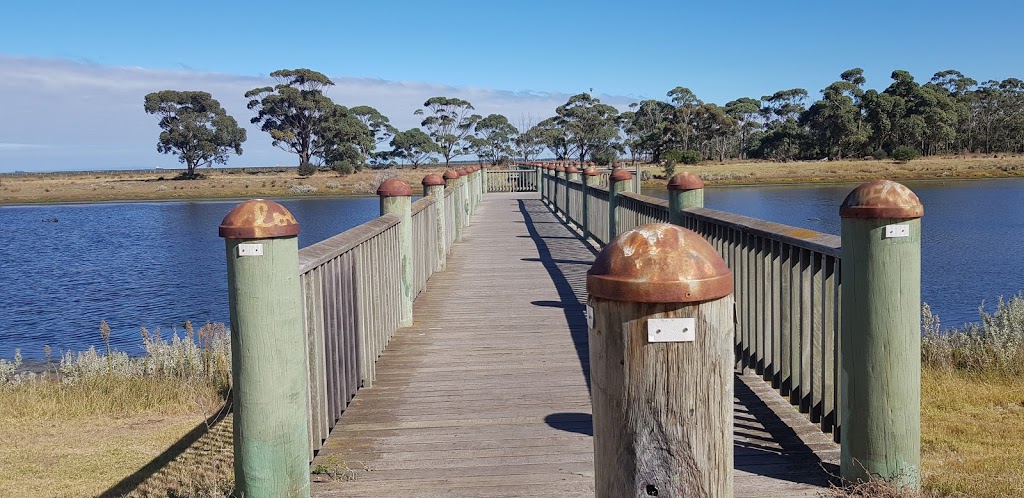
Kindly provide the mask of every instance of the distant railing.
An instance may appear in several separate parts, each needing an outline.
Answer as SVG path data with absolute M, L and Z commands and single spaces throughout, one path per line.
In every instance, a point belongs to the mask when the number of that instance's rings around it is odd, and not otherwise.
M 832 432 L 838 441 L 840 390 L 838 360 L 841 285 L 839 237 L 704 208 L 681 209 L 681 225 L 702 235 L 719 251 L 733 272 L 737 322 L 735 344 L 737 368 L 749 368 L 761 375 L 826 432 Z M 568 210 L 567 222 L 577 225 L 600 246 L 606 244 L 614 235 L 644 224 L 670 222 L 669 201 L 624 191 L 615 195 L 616 214 L 614 231 L 609 229 L 611 189 L 590 185 L 584 186 L 583 181 L 558 177 L 563 173 L 541 169 L 542 182 L 550 187 L 542 192 L 543 198 L 555 212 L 564 216 Z M 588 214 L 585 225 L 579 207 L 586 191 Z M 567 205 L 562 188 L 568 188 L 570 195 Z
M 489 170 L 485 170 L 487 183 L 487 192 L 534 192 L 538 190 L 536 173 L 532 170 Z

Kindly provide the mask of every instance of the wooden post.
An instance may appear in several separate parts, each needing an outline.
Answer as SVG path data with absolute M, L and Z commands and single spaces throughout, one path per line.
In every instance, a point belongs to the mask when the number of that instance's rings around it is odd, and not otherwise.
M 591 322 L 589 333 L 593 415 L 596 494 L 598 498 L 650 497 L 728 497 L 733 495 L 733 276 L 715 249 L 695 232 L 669 224 L 643 225 L 619 235 L 600 252 L 587 276 Z
M 481 168 L 481 194 L 485 194 L 489 192 L 489 179 L 486 168 Z
M 629 191 L 630 181 L 633 177 L 628 170 L 622 168 L 618 168 L 613 170 L 609 177 L 609 239 L 614 239 L 618 232 L 617 227 L 617 217 L 618 193 Z
M 234 465 L 236 494 L 248 497 L 310 496 L 308 419 L 309 415 L 306 343 L 302 326 L 302 300 L 298 271 L 298 224 L 290 212 L 275 202 L 257 199 L 243 202 L 230 211 L 219 227 L 219 235 L 225 239 L 231 327 L 234 426 Z
M 921 394 L 920 299 L 921 268 L 920 253 L 922 205 L 914 193 L 899 183 L 888 181 L 872 181 L 860 185 L 849 194 L 840 208 L 843 258 L 841 268 L 842 285 L 841 378 L 841 476 L 848 481 L 865 480 L 872 475 L 915 490 L 920 488 L 920 398 Z
M 463 224 L 459 198 L 460 194 L 459 183 L 459 174 L 454 170 L 448 170 L 442 175 L 447 187 L 453 188 L 452 200 L 454 215 L 454 227 L 450 227 L 451 230 L 455 230 L 455 241 L 461 242 L 462 238 Z
M 580 220 L 572 219 L 571 192 L 570 182 L 580 180 L 580 170 L 571 164 L 566 170 L 565 174 L 566 178 L 565 199 L 565 219 L 568 224 L 572 224 L 579 225 Z
M 556 215 L 561 213 L 564 217 L 565 208 L 564 201 L 565 195 L 564 191 L 566 190 L 565 186 L 559 184 L 558 179 L 564 180 L 566 176 L 565 172 L 566 168 L 560 164 L 555 169 L 555 180 L 554 184 L 555 188 L 554 202 Z
M 399 327 L 410 327 L 413 322 L 413 289 L 414 283 L 412 255 L 411 188 L 401 180 L 393 178 L 383 182 L 378 188 L 377 193 L 380 198 L 380 215 L 395 214 L 402 218 L 399 227 L 399 247 L 401 290 L 401 309 Z
M 444 197 L 445 181 L 440 175 L 434 174 L 428 174 L 422 179 L 423 191 L 423 197 L 429 196 L 433 198 L 435 203 L 435 222 L 436 228 L 434 236 L 436 240 L 437 253 L 434 267 L 436 271 L 444 271 L 446 268 L 446 253 L 445 246 L 446 234 L 449 229 L 446 225 L 444 206 L 445 201 Z
M 463 223 L 464 227 L 470 225 L 470 206 L 471 202 L 469 196 L 470 190 L 468 184 L 469 178 L 468 180 L 469 173 L 466 168 L 461 168 L 456 171 L 460 174 L 459 182 L 461 194 L 461 199 L 460 208 L 463 214 Z
M 590 193 L 590 187 L 598 184 L 599 177 L 599 173 L 595 167 L 591 166 L 584 170 L 584 179 L 582 203 L 582 227 L 584 240 L 588 240 L 591 236 L 589 215 Z
M 544 185 L 544 171 L 543 167 L 539 165 L 535 165 L 536 175 L 536 182 L 537 180 L 536 189 L 540 193 L 542 200 L 545 196 Z
M 700 208 L 704 207 L 704 199 L 703 192 L 704 184 L 700 177 L 695 174 L 687 172 L 683 172 L 675 175 L 670 180 L 667 187 L 669 192 L 669 222 L 676 225 L 683 225 L 684 219 L 684 215 L 683 210 L 689 208 Z

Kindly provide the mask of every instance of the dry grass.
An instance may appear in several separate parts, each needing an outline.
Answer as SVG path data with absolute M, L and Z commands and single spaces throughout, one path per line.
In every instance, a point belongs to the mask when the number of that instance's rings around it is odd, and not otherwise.
M 986 498 L 1024 496 L 1024 415 L 1024 389 L 1018 377 L 1001 374 L 970 373 L 959 371 L 926 368 L 923 372 L 922 385 L 922 464 L 926 489 L 947 496 Z
M 886 160 L 803 161 L 784 163 L 753 161 L 704 162 L 693 166 L 677 165 L 676 172 L 687 171 L 697 173 L 709 185 L 736 185 L 774 183 L 799 183 L 857 181 L 883 178 L 897 180 L 1024 177 L 1024 156 L 1003 154 L 998 157 L 976 155 L 928 157 L 904 163 Z M 664 187 L 664 179 L 652 179 L 644 183 L 652 188 Z M 644 168 L 653 175 L 662 175 L 661 168 L 653 165 Z
M 236 170 L 209 169 L 200 171 L 206 178 L 198 180 L 171 180 L 177 171 L 160 170 L 111 172 L 77 172 L 38 174 L 0 175 L 0 203 L 67 202 L 84 202 L 116 200 L 231 199 L 265 197 L 273 198 L 362 194 L 373 195 L 380 182 L 387 178 L 397 176 L 409 184 L 415 192 L 421 191 L 421 181 L 427 173 L 443 173 L 443 165 L 414 169 L 369 170 L 349 175 L 339 175 L 333 172 L 321 172 L 307 178 L 298 177 L 294 168 L 281 172 L 260 172 L 251 174 Z

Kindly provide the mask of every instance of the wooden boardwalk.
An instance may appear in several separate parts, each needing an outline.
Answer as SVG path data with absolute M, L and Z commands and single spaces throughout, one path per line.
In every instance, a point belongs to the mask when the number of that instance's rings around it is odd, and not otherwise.
M 595 255 L 541 203 L 536 193 L 519 194 L 487 194 L 462 242 L 455 245 L 445 272 L 435 274 L 414 306 L 415 326 L 398 331 L 379 361 L 374 387 L 361 390 L 314 461 L 313 496 L 352 497 L 387 496 L 403 497 L 594 496 L 593 457 L 585 301 L 585 276 Z M 736 377 L 735 434 L 735 496 L 784 497 L 819 495 L 830 474 L 838 474 L 838 447 L 755 375 Z M 323 472 L 337 475 L 327 480 Z

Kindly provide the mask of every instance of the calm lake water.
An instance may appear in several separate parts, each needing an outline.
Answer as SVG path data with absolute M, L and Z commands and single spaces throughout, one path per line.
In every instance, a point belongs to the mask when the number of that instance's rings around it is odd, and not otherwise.
M 42 358 L 44 344 L 56 352 L 102 346 L 98 324 L 105 319 L 112 329 L 111 342 L 116 348 L 133 353 L 141 352 L 140 327 L 161 328 L 165 336 L 188 319 L 197 325 L 210 321 L 229 322 L 223 244 L 216 227 L 237 201 L 223 202 L 170 202 L 13 206 L 0 207 L 0 225 L 7 230 L 0 242 L 0 358 L 10 358 L 17 347 L 29 358 Z M 1024 289 L 1024 179 L 908 183 L 925 205 L 923 224 L 923 299 L 933 306 L 946 326 L 977 320 L 977 306 L 984 300 L 991 311 L 997 296 L 1010 296 Z M 839 233 L 838 206 L 855 184 L 822 186 L 776 186 L 708 188 L 705 206 L 829 233 Z M 281 202 L 301 221 L 300 248 L 377 217 L 377 197 L 348 198 L 288 200 Z

